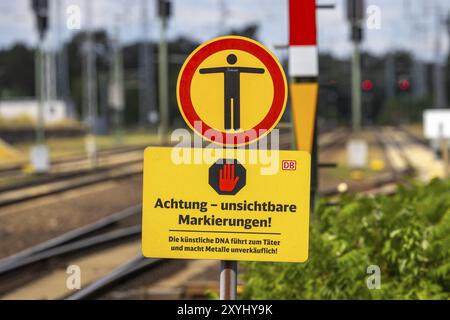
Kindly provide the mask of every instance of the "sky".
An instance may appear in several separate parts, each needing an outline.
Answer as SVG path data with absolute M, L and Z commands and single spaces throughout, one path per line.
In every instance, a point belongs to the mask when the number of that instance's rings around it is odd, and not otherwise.
M 169 23 L 168 36 L 173 38 L 183 35 L 202 41 L 206 41 L 231 28 L 237 28 L 256 22 L 260 27 L 258 34 L 259 40 L 276 54 L 280 56 L 285 54 L 285 50 L 275 48 L 275 46 L 288 44 L 288 0 L 173 0 L 173 15 Z M 363 49 L 378 54 L 395 49 L 412 50 L 418 58 L 430 60 L 436 57 L 436 37 L 440 39 L 440 58 L 447 52 L 447 35 L 445 26 L 442 22 L 450 9 L 450 0 L 366 0 L 366 6 L 376 6 L 380 13 L 380 29 L 365 29 L 365 37 L 362 45 Z M 69 38 L 76 31 L 66 28 L 67 9 L 71 4 L 80 7 L 82 28 L 86 28 L 86 1 L 92 1 L 92 28 L 102 28 L 112 32 L 116 25 L 120 30 L 120 41 L 125 44 L 141 39 L 144 35 L 141 20 L 144 1 L 148 3 L 147 11 L 150 18 L 148 37 L 157 40 L 159 35 L 159 25 L 156 15 L 156 0 L 52 0 L 52 20 L 46 43 L 47 48 L 55 47 L 60 42 Z M 329 52 L 341 57 L 349 56 L 351 49 L 351 44 L 349 40 L 349 27 L 345 15 L 345 0 L 317 0 L 318 4 L 335 4 L 335 9 L 318 9 L 317 22 L 319 51 Z M 17 42 L 24 42 L 33 46 L 37 39 L 34 17 L 30 9 L 30 0 L 0 0 L 0 48 L 5 48 Z M 59 1 L 59 15 L 57 9 L 56 1 Z M 62 27 L 57 29 L 58 19 Z

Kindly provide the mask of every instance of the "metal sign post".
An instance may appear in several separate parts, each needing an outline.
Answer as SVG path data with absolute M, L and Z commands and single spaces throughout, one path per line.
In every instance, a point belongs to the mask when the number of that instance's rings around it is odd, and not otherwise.
M 220 269 L 219 292 L 219 296 L 220 300 L 236 300 L 237 296 L 237 274 L 238 262 L 234 261 L 222 260 L 221 262 Z M 226 148 L 224 148 L 223 151 L 226 152 Z M 237 148 L 234 149 L 237 150 Z
M 221 260 L 220 283 L 220 300 L 236 300 L 237 294 L 237 268 L 238 264 L 237 261 L 229 261 Z

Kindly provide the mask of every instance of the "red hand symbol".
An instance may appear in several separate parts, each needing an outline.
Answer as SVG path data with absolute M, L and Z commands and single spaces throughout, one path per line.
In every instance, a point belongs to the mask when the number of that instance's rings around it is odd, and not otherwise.
M 233 164 L 224 164 L 222 169 L 219 170 L 219 187 L 220 191 L 231 192 L 235 187 L 239 179 L 239 175 L 235 177 L 235 165 Z

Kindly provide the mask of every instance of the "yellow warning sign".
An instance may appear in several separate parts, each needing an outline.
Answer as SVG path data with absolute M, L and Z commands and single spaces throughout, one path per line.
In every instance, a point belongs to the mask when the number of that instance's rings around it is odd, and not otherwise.
M 214 141 L 229 145 L 243 144 L 259 139 L 273 129 L 283 114 L 287 98 L 287 85 L 284 72 L 278 61 L 272 53 L 256 41 L 242 37 L 230 36 L 215 39 L 200 46 L 188 57 L 180 72 L 177 87 L 177 98 L 181 113 L 189 126 L 196 132 L 208 140 L 212 140 L 211 136 L 217 137 Z
M 239 150 L 172 148 L 157 148 L 150 147 L 145 150 L 144 160 L 143 223 L 142 246 L 144 256 L 154 258 L 204 259 L 261 261 L 304 262 L 308 256 L 309 202 L 310 194 L 310 154 L 303 151 L 279 151 Z M 203 161 L 194 163 L 193 159 L 199 155 Z

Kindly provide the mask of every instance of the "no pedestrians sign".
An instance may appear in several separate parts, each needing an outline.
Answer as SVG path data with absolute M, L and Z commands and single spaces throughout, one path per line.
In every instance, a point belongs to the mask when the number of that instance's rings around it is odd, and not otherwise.
M 269 50 L 257 42 L 247 38 L 235 36 L 217 38 L 205 43 L 195 50 L 186 60 L 180 72 L 177 87 L 177 97 L 180 110 L 187 124 L 198 134 L 207 140 L 230 146 L 246 144 L 257 140 L 269 133 L 279 121 L 284 111 L 287 98 L 287 84 L 284 72 L 278 61 Z

